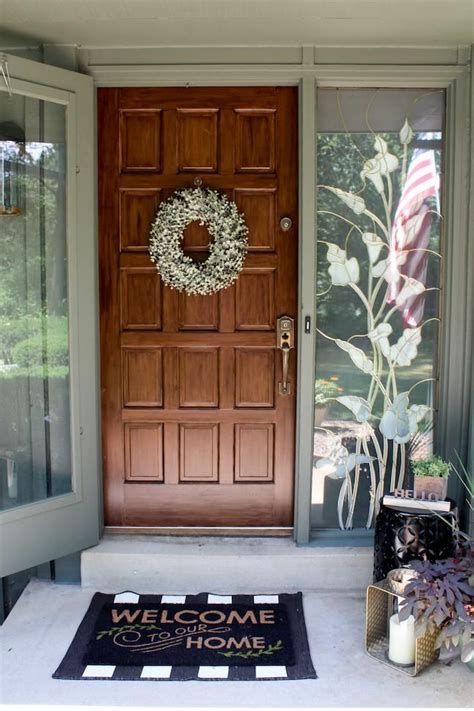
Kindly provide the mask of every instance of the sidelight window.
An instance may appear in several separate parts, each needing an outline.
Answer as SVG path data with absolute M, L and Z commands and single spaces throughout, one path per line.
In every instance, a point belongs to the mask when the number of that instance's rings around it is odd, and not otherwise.
M 343 89 L 321 88 L 318 92 L 318 132 L 317 329 L 314 448 L 312 494 L 312 526 L 318 528 L 372 527 L 382 494 L 409 483 L 408 458 L 431 453 L 436 437 L 438 362 L 438 340 L 440 329 L 440 290 L 443 267 L 442 244 L 442 200 L 444 91 L 432 89 Z

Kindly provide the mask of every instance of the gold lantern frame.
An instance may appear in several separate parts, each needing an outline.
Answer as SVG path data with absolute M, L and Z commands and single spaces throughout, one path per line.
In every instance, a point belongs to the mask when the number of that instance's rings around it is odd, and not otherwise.
M 426 634 L 416 639 L 415 652 L 415 663 L 409 666 L 401 665 L 391 661 L 388 657 L 389 637 L 389 623 L 390 617 L 393 613 L 393 598 L 401 597 L 391 590 L 388 581 L 385 579 L 377 583 L 368 586 L 366 596 L 366 615 L 365 648 L 368 655 L 386 665 L 396 669 L 411 676 L 416 676 L 438 659 L 438 651 L 435 647 L 437 632 Z

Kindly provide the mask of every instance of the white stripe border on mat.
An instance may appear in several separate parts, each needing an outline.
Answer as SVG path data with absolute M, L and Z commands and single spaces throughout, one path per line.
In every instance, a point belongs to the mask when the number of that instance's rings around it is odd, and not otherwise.
M 105 677 L 110 678 L 113 676 L 116 666 L 114 665 L 87 665 L 82 675 L 83 678 L 101 678 Z
M 225 595 L 221 595 L 209 594 L 208 596 L 207 603 L 210 604 L 232 604 L 233 599 L 232 596 Z
M 256 674 L 256 679 L 270 678 L 274 678 L 278 677 L 285 678 L 288 676 L 286 666 L 255 666 Z
M 168 679 L 170 678 L 172 670 L 172 666 L 143 666 L 140 676 L 141 678 Z
M 254 603 L 256 604 L 275 603 L 279 603 L 279 595 L 255 595 L 254 598 Z
M 169 603 L 182 604 L 186 602 L 186 595 L 163 595 L 161 601 L 163 603 Z
M 227 679 L 229 674 L 229 666 L 200 666 L 198 673 L 198 678 L 207 679 Z
M 139 595 L 135 593 L 129 591 L 118 594 L 116 594 L 114 598 L 114 603 L 139 603 Z

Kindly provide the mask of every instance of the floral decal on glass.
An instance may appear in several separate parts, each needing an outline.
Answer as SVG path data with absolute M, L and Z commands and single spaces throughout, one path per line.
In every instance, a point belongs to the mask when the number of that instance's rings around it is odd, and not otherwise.
M 340 120 L 345 130 L 329 136 L 320 149 L 319 163 L 332 160 L 328 170 L 318 170 L 340 178 L 336 184 L 318 184 L 318 313 L 318 333 L 325 349 L 352 374 L 348 389 L 324 401 L 343 407 L 351 424 L 351 437 L 339 426 L 344 417 L 316 426 L 315 439 L 325 436 L 325 455 L 315 458 L 315 474 L 342 480 L 337 501 L 337 515 L 340 528 L 352 528 L 363 470 L 370 479 L 366 526 L 371 527 L 383 493 L 406 484 L 407 446 L 415 435 L 428 431 L 433 418 L 433 405 L 426 396 L 427 384 L 434 381 L 432 363 L 427 362 L 425 349 L 420 370 L 416 365 L 429 326 L 431 344 L 434 322 L 438 321 L 436 297 L 428 302 L 428 292 L 439 292 L 440 253 L 438 249 L 440 212 L 439 203 L 439 132 L 417 130 L 410 120 L 410 106 L 418 109 L 427 93 L 420 92 L 412 98 L 406 115 L 396 131 L 379 132 L 372 126 L 371 111 L 376 100 L 381 98 L 375 90 L 366 111 L 364 129 L 356 133 L 348 132 L 339 92 L 336 97 Z M 430 446 L 430 432 L 425 435 L 425 446 Z M 350 168 L 344 168 L 344 162 L 350 160 Z

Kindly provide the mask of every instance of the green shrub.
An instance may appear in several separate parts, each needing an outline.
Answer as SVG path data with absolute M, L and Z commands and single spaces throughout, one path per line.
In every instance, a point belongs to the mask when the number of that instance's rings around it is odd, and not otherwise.
M 23 367 L 12 367 L 4 370 L 0 367 L 0 381 L 6 381 L 19 380 L 23 378 L 31 379 L 34 378 L 42 379 L 47 378 L 51 381 L 53 379 L 63 379 L 69 376 L 69 369 L 68 365 L 60 365 L 43 367 L 42 365 L 35 365 L 27 368 Z
M 21 368 L 32 368 L 43 365 L 43 357 L 46 356 L 46 363 L 48 367 L 63 366 L 67 366 L 69 361 L 68 325 L 66 317 L 50 317 L 46 319 L 45 334 L 38 330 L 16 344 L 13 349 L 13 361 Z

